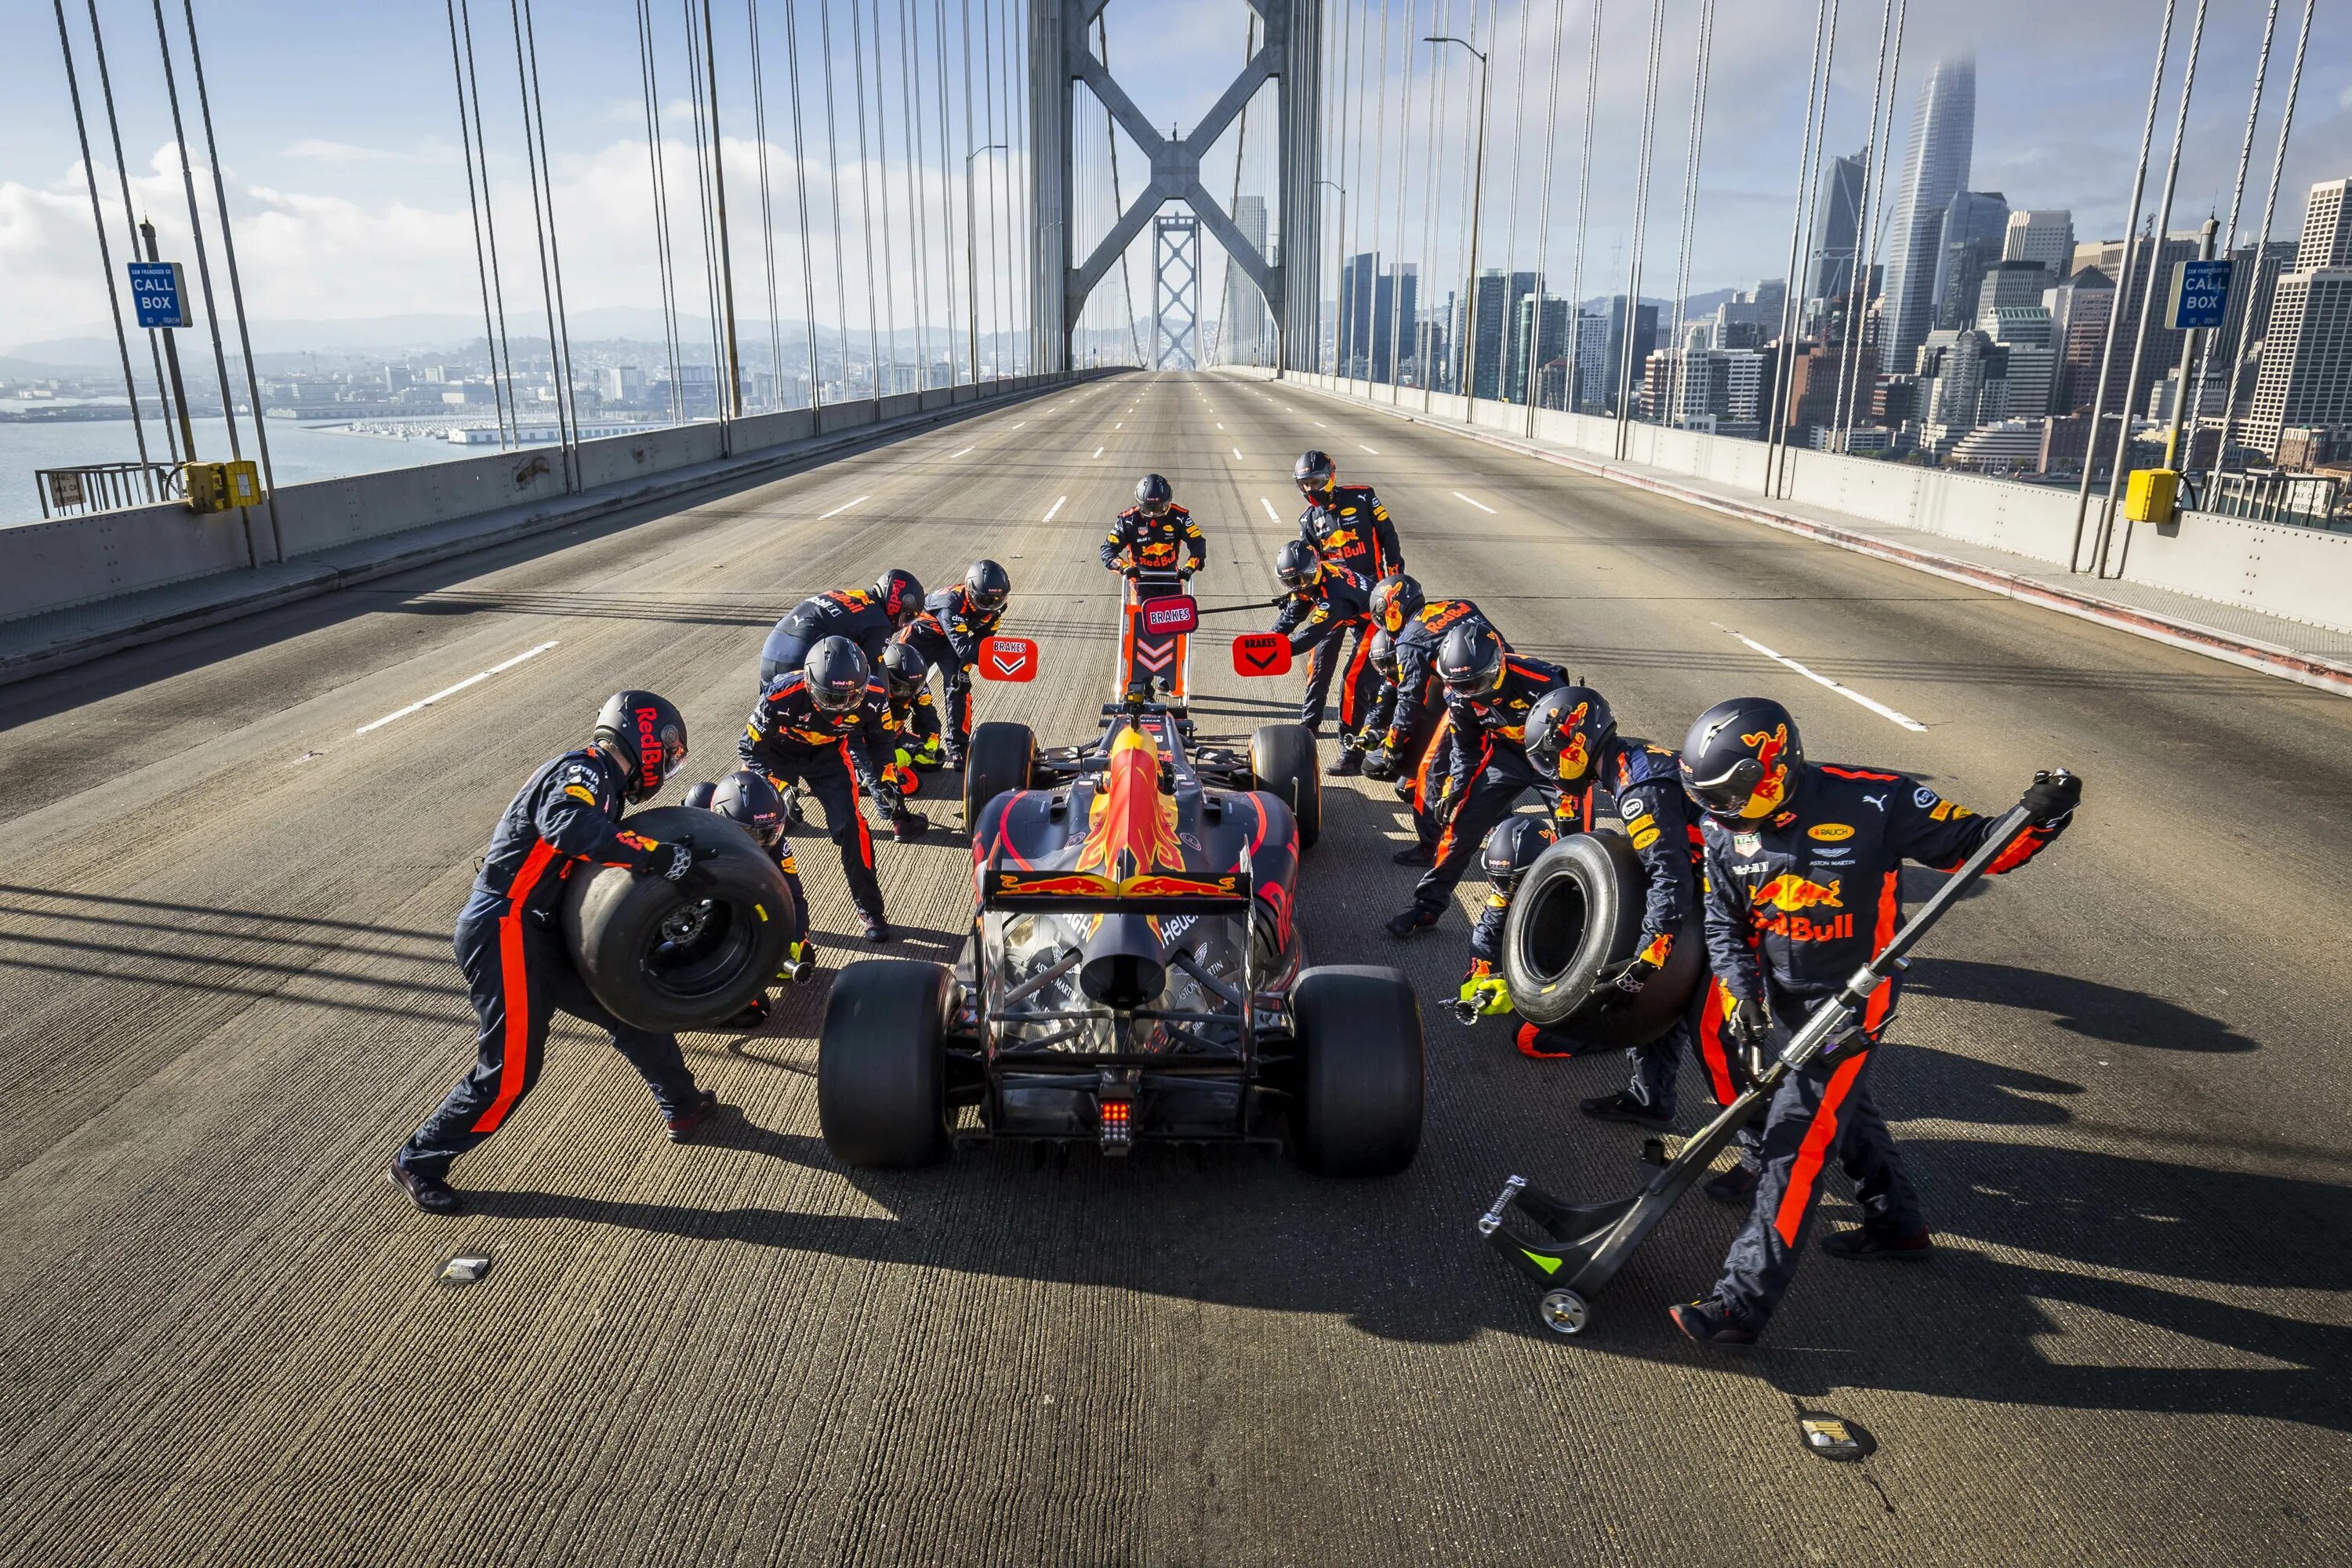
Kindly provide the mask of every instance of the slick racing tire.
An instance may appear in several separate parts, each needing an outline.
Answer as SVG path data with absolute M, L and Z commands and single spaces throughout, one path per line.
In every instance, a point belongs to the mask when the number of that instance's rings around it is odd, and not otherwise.
M 818 1040 L 817 1100 L 821 1132 L 829 1152 L 845 1165 L 865 1168 L 908 1168 L 934 1163 L 947 1153 L 945 1032 L 951 973 L 938 963 L 873 959 L 847 964 L 833 981 Z
M 1027 725 L 992 721 L 979 724 L 971 731 L 966 749 L 962 779 L 964 821 L 968 830 L 976 827 L 982 810 L 1000 794 L 1024 789 L 1029 785 L 1035 746 L 1034 733 Z
M 1567 1034 L 1587 1048 L 1635 1046 L 1658 1037 L 1679 1017 L 1705 974 L 1704 937 L 1696 906 L 1687 913 L 1665 967 L 1634 997 L 1611 990 L 1594 997 L 1594 982 L 1633 957 L 1643 922 L 1645 877 L 1629 840 L 1620 832 L 1571 834 L 1543 852 L 1525 874 L 1507 916 L 1502 948 L 1503 971 L 1516 1012 L 1529 1022 Z
M 1421 1139 L 1424 1097 L 1423 1031 L 1415 992 L 1404 974 L 1391 967 L 1319 966 L 1302 972 L 1290 996 L 1297 1034 L 1298 1075 L 1292 1132 L 1294 1157 L 1312 1173 L 1337 1177 L 1375 1177 L 1397 1174 L 1413 1163 Z
M 1249 752 L 1254 787 L 1275 795 L 1289 805 L 1297 827 L 1301 850 L 1315 845 L 1320 834 L 1320 773 L 1314 734 L 1304 726 L 1293 722 L 1262 725 L 1254 732 Z
M 663 844 L 685 842 L 717 852 L 698 867 L 711 884 L 707 899 L 688 900 L 668 880 L 612 866 L 578 867 L 567 880 L 562 910 L 562 927 L 571 956 L 593 995 L 617 1017 L 635 1027 L 661 1032 L 717 1028 L 740 1013 L 772 983 L 797 931 L 792 899 L 780 868 L 740 826 L 710 811 L 668 805 L 639 812 L 623 826 Z

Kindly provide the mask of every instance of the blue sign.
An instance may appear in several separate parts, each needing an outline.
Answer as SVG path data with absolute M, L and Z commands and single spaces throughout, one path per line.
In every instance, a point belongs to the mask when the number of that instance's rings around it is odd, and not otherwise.
M 2179 261 L 2174 268 L 2170 295 L 2170 326 L 2175 331 L 2220 329 L 2227 315 L 2231 263 L 2226 259 Z
M 179 263 L 129 262 L 128 272 L 139 327 L 173 329 L 190 326 L 183 268 Z

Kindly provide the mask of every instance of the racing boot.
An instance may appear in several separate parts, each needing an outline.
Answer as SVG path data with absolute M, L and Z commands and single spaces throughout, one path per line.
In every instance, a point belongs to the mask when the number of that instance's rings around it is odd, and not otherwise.
M 1580 1108 L 1583 1114 L 1598 1120 L 1630 1123 L 1653 1131 L 1664 1131 L 1672 1126 L 1672 1118 L 1660 1115 L 1654 1108 L 1621 1091 L 1611 1095 L 1586 1099 L 1580 1101 Z
M 892 816 L 890 826 L 894 841 L 904 843 L 915 841 L 922 837 L 929 826 L 927 818 L 913 810 L 903 808 Z
M 1753 1345 L 1757 1341 L 1757 1331 L 1733 1319 L 1721 1304 L 1710 1298 L 1669 1307 L 1666 1311 L 1677 1329 L 1686 1337 L 1697 1342 L 1731 1346 Z
M 1442 916 L 1442 908 L 1435 908 L 1417 902 L 1385 922 L 1384 929 L 1391 938 L 1403 940 L 1436 926 Z
M 1434 866 L 1434 850 L 1430 845 L 1417 844 L 1394 852 L 1391 857 L 1392 863 L 1400 866 L 1423 868 Z
M 1352 745 L 1343 742 L 1337 760 L 1326 769 L 1327 775 L 1336 777 L 1350 777 L 1362 775 L 1364 769 L 1365 752 Z
M 1746 1205 L 1750 1201 L 1760 1181 L 1760 1173 L 1757 1168 L 1742 1162 L 1702 1184 L 1702 1191 L 1711 1200 L 1731 1206 Z
M 1837 1230 L 1822 1238 L 1822 1249 L 1829 1255 L 1851 1261 L 1878 1260 L 1917 1261 L 1931 1256 L 1934 1249 L 1930 1232 L 1923 1226 L 1915 1232 L 1904 1232 L 1866 1225 Z
M 741 1011 L 727 1021 L 725 1028 L 740 1033 L 748 1033 L 757 1030 L 772 1016 L 772 1005 L 764 994 L 753 997 Z
M 465 1212 L 462 1196 L 440 1178 L 410 1170 L 396 1154 L 386 1171 L 386 1181 L 407 1195 L 417 1209 L 427 1214 L 444 1216 L 457 1215 Z
M 697 1088 L 678 1108 L 666 1117 L 666 1131 L 668 1141 L 674 1143 L 683 1143 L 690 1141 L 708 1118 L 719 1109 L 719 1100 L 715 1091 L 707 1088 Z
M 865 939 L 877 945 L 888 942 L 892 937 L 891 929 L 882 913 L 860 911 L 859 916 Z
M 1365 777 L 1379 781 L 1395 781 L 1399 779 L 1401 769 L 1399 757 L 1394 748 L 1384 744 L 1371 751 L 1361 770 Z

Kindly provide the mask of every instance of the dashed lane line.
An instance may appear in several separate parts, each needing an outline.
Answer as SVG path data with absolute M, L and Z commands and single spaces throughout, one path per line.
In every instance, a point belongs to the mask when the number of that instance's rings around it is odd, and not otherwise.
M 1450 492 L 1456 498 L 1490 515 L 1498 515 L 1496 510 L 1458 490 Z
M 1261 503 L 1270 519 L 1278 527 L 1283 525 L 1283 520 L 1269 498 L 1261 496 Z
M 559 645 L 560 639 L 552 639 L 537 646 L 393 712 L 362 726 L 354 731 L 355 735 L 363 735 L 400 719 L 425 709 L 517 666 Z
M 1062 509 L 1067 499 L 1066 494 L 1058 498 L 1045 515 L 1042 521 L 1045 522 L 1051 522 Z
M 1366 453 L 1376 456 L 1380 455 L 1377 449 L 1367 444 L 1360 441 L 1356 443 Z
M 1234 458 L 1237 462 L 1244 460 L 1242 455 L 1237 447 L 1234 447 L 1229 449 L 1231 450 Z
M 870 495 L 861 495 L 838 506 L 822 514 L 817 521 L 825 521 L 870 499 Z
M 1877 714 L 1904 729 L 1916 732 L 1926 732 L 1927 727 L 1906 715 L 1811 668 L 1720 623 L 1712 623 L 1750 648 Z
M 1092 456 L 1093 459 L 1098 459 L 1102 456 L 1105 447 L 1098 446 L 1095 450 Z

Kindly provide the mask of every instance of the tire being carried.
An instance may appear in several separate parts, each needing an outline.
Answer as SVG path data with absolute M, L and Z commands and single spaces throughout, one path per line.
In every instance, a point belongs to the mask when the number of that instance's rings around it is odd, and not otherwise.
M 1299 1056 L 1292 1137 L 1294 1156 L 1308 1171 L 1339 1178 L 1395 1175 L 1413 1163 L 1421 1137 L 1424 1095 L 1423 1033 L 1416 995 L 1405 975 L 1391 967 L 1318 966 L 1302 972 L 1290 996 Z
M 1633 958 L 1643 924 L 1645 874 L 1628 840 L 1618 831 L 1571 834 L 1546 850 L 1528 868 L 1512 899 L 1502 943 L 1502 966 L 1515 1011 L 1528 1021 L 1567 1034 L 1590 1048 L 1639 1046 L 1661 1036 L 1679 1016 L 1706 974 L 1705 939 L 1696 903 L 1687 914 L 1664 968 L 1635 997 L 1612 992 L 1594 997 L 1595 982 Z
M 1316 844 L 1320 829 L 1320 772 L 1313 732 L 1297 723 L 1277 723 L 1260 726 L 1254 732 L 1249 752 L 1255 788 L 1276 795 L 1289 805 L 1297 826 L 1301 851 Z
M 1034 734 L 1026 724 L 990 721 L 973 728 L 966 747 L 963 774 L 963 814 L 967 830 L 976 828 L 981 812 L 999 794 L 1028 788 L 1035 749 Z
M 622 826 L 662 843 L 687 841 L 717 852 L 701 865 L 712 886 L 708 900 L 688 900 L 670 881 L 614 867 L 579 867 L 567 880 L 562 909 L 562 926 L 572 958 L 594 997 L 626 1024 L 660 1032 L 716 1028 L 738 1014 L 774 979 L 788 944 L 798 935 L 792 899 L 779 868 L 736 822 L 712 812 L 679 805 L 650 808 L 628 817 Z
M 848 964 L 834 980 L 820 1032 L 817 1092 L 820 1129 L 827 1148 L 843 1164 L 869 1168 L 907 1168 L 934 1163 L 947 1152 L 944 1041 L 950 984 L 950 971 L 937 963 L 874 959 Z

